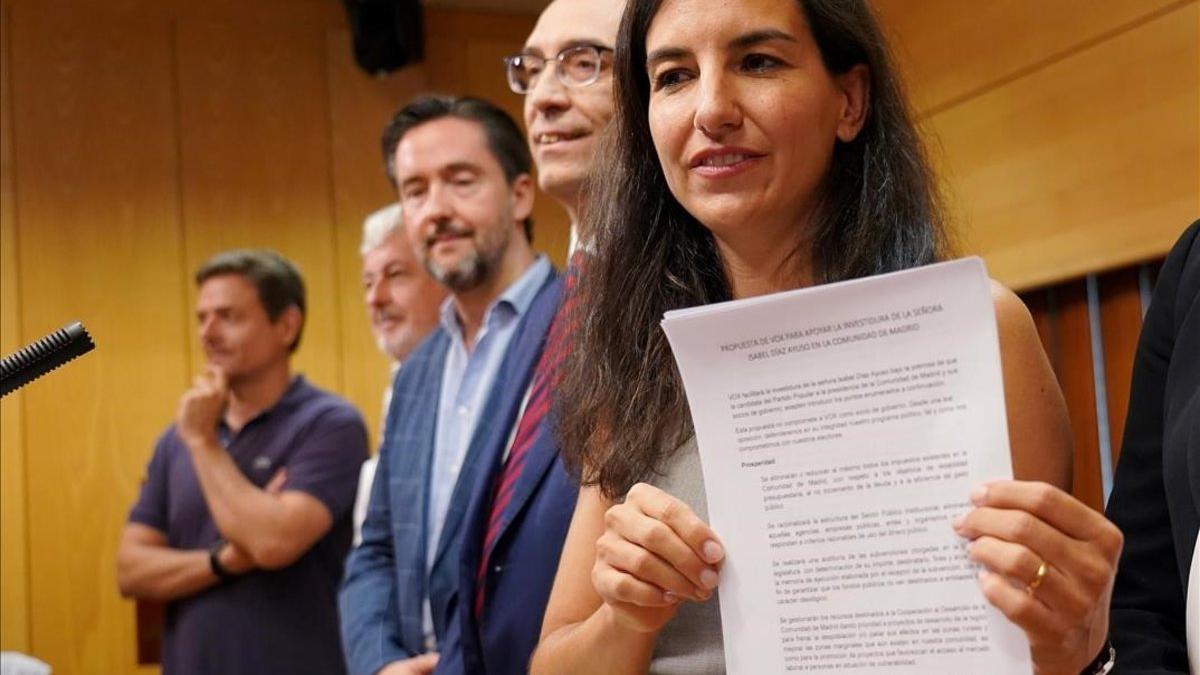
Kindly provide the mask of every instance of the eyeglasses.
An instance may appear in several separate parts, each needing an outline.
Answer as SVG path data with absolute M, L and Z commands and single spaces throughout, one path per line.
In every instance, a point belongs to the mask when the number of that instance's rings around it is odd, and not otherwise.
M 556 75 L 559 82 L 566 87 L 578 88 L 590 85 L 597 81 L 603 69 L 604 55 L 613 51 L 607 47 L 592 45 L 576 45 L 560 51 L 554 59 L 558 64 Z M 504 58 L 507 80 L 510 88 L 514 93 L 525 95 L 536 85 L 537 78 L 547 66 L 548 59 L 534 54 L 519 54 Z

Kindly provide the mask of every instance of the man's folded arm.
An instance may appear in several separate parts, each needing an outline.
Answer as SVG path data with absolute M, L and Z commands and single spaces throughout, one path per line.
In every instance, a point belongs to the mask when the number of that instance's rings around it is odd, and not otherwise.
M 336 519 L 351 508 L 361 462 L 367 456 L 365 431 L 356 415 L 346 415 L 346 419 L 326 420 L 321 430 L 304 439 L 294 451 L 286 466 L 287 478 L 280 493 L 276 494 L 251 483 L 221 447 L 193 449 L 192 454 L 208 506 L 223 537 L 246 552 L 258 568 L 280 569 L 293 563 L 329 531 Z
M 182 550 L 171 548 L 164 533 L 150 526 L 136 522 L 129 522 L 123 530 L 116 555 L 118 588 L 122 596 L 165 602 L 192 595 L 217 583 L 218 579 L 211 571 L 208 550 Z

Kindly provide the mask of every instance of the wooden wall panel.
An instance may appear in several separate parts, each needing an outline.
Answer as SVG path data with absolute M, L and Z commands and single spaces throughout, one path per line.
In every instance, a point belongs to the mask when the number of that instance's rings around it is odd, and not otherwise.
M 333 187 L 338 259 L 337 293 L 341 303 L 339 320 L 343 333 L 341 360 L 343 371 L 343 394 L 356 403 L 366 419 L 375 447 L 381 422 L 381 393 L 388 383 L 390 368 L 387 358 L 379 352 L 371 335 L 363 302 L 360 247 L 363 221 L 366 215 L 395 200 L 396 196 L 385 174 L 379 147 L 382 130 L 399 106 L 427 88 L 426 67 L 422 65 L 406 68 L 382 78 L 367 76 L 353 61 L 350 32 L 343 27 L 327 31 L 327 70 L 330 87 Z
M 133 660 L 132 606 L 117 597 L 113 572 L 116 540 L 138 486 L 155 436 L 172 414 L 187 373 L 183 273 L 181 267 L 170 25 L 132 13 L 50 9 L 24 4 L 12 6 L 11 68 L 18 232 L 22 336 L 39 336 L 73 319 L 82 319 L 97 341 L 97 351 L 25 388 L 25 442 L 28 482 L 31 651 L 62 673 L 130 672 Z
M 1096 510 L 1103 510 L 1104 503 L 1101 478 L 1095 383 L 1092 377 L 1092 361 L 1091 336 L 1085 282 L 1077 281 L 1061 285 L 1056 290 L 1057 329 L 1060 348 L 1055 368 L 1068 408 L 1075 445 L 1072 494 Z
M 324 29 L 303 23 L 182 20 L 177 23 L 177 44 L 181 164 L 187 271 L 195 270 L 209 255 L 229 248 L 270 247 L 297 263 L 305 279 L 308 302 L 306 328 L 293 366 L 320 387 L 337 390 L 341 386 L 339 301 L 336 290 L 337 241 L 334 235 L 330 139 Z M 193 368 L 201 368 L 202 358 L 192 340 Z M 188 306 L 194 302 L 194 290 L 189 283 Z
M 0 399 L 0 649 L 22 651 L 29 650 L 29 614 L 26 517 L 26 486 L 22 423 L 22 395 L 19 391 Z M 13 142 L 9 77 L 9 8 L 0 4 L 0 354 L 10 354 L 22 346 L 15 230 Z
M 1094 0 L 994 0 L 987 2 L 962 2 L 958 0 L 873 0 L 873 4 L 888 33 L 905 77 L 915 110 L 922 115 L 935 112 L 1034 70 L 1084 45 L 1105 38 L 1127 26 L 1182 4 L 1179 0 L 1105 0 L 1101 9 Z
M 1026 288 L 1155 257 L 1164 253 L 1200 209 L 1200 130 L 1196 113 L 1200 108 L 1200 61 L 1197 57 L 1200 5 L 1192 1 L 1156 18 L 929 118 L 929 126 L 944 154 L 939 156 L 951 194 L 952 212 L 963 225 L 967 251 L 984 254 L 992 274 L 1012 287 Z
M 199 2 L 192 0 L 106 0 L 102 5 L 94 0 L 3 0 L 7 5 L 18 6 L 22 5 L 58 12 L 76 12 L 103 7 L 105 11 L 117 13 L 135 13 L 145 20 L 173 21 L 177 19 L 264 22 L 282 21 L 292 23 L 304 23 L 315 26 L 344 24 L 345 11 L 341 3 L 328 0 L 257 0 L 251 3 L 240 0 L 206 0 Z
M 1112 467 L 1116 467 L 1122 444 L 1126 415 L 1129 404 L 1132 369 L 1143 316 L 1139 286 L 1139 266 L 1134 266 L 1099 276 L 1100 318 L 1104 352 L 1105 383 L 1111 446 L 1113 452 Z
M 50 662 L 58 672 L 155 672 L 135 665 L 134 604 L 118 599 L 113 572 L 115 546 L 156 437 L 172 417 L 178 397 L 201 362 L 194 336 L 192 270 L 211 253 L 234 246 L 271 245 L 299 262 L 310 287 L 310 317 L 297 365 L 316 382 L 349 397 L 375 426 L 387 366 L 369 339 L 359 293 L 358 229 L 365 214 L 394 198 L 380 168 L 376 138 L 394 108 L 428 85 L 430 65 L 379 79 L 367 78 L 354 67 L 341 6 L 324 0 L 265 0 L 261 3 L 118 0 L 101 6 L 82 0 L 3 0 L 2 163 L 0 217 L 0 342 L 6 350 L 79 317 L 98 341 L 98 351 L 3 402 L 3 647 L 24 650 Z M 519 115 L 520 99 L 504 91 L 498 56 L 518 50 L 534 19 L 430 11 L 434 30 L 462 31 L 431 44 L 455 43 L 460 71 L 440 67 L 439 89 L 507 97 L 506 106 Z M 554 203 L 541 198 L 538 243 L 566 241 L 566 219 Z
M 1074 281 L 1050 288 L 1027 293 L 1023 298 L 1030 310 L 1067 404 L 1074 442 L 1073 495 L 1093 508 L 1103 510 L 1104 501 L 1101 476 L 1096 406 L 1096 392 L 1092 375 L 1092 353 L 1086 287 L 1084 281 Z
M 1075 449 L 1075 493 L 1094 507 L 1103 500 L 1103 488 L 1100 471 L 1101 433 L 1107 433 L 1111 467 L 1117 466 L 1130 398 L 1132 369 L 1143 315 L 1138 279 L 1143 273 L 1156 274 L 1161 264 L 1160 259 L 1144 265 L 1135 265 L 1097 276 L 1095 280 L 1097 295 L 1095 304 L 1088 305 L 1087 280 L 1075 280 L 1027 292 L 1022 297 L 1032 314 L 1044 347 L 1055 370 L 1070 412 Z M 1096 324 L 1100 330 L 1099 340 L 1102 353 L 1107 429 L 1101 428 L 1096 408 L 1098 384 L 1093 374 L 1092 328 Z

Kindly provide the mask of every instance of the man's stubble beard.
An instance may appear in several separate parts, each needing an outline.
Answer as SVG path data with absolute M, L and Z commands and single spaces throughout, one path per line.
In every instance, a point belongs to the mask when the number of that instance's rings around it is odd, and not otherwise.
M 503 227 L 494 238 L 484 239 L 470 251 L 453 267 L 444 268 L 437 265 L 427 251 L 423 258 L 423 266 L 436 281 L 452 291 L 460 293 L 470 291 L 480 286 L 495 274 L 500 262 L 507 250 L 511 236 L 511 227 Z

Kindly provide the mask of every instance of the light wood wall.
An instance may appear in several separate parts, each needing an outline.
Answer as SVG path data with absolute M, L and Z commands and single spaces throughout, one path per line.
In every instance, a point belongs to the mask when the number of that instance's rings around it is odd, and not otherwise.
M 200 362 L 192 331 L 190 270 L 210 253 L 233 246 L 271 245 L 299 262 L 309 283 L 312 311 L 296 367 L 358 405 L 375 429 L 387 365 L 372 346 L 360 302 L 357 245 L 362 216 L 393 198 L 380 169 L 378 132 L 396 105 L 423 89 L 483 94 L 519 116 L 521 100 L 505 89 L 498 58 L 519 47 L 533 18 L 464 13 L 427 13 L 427 61 L 383 79 L 368 78 L 355 68 L 340 3 L 329 0 L 261 0 L 257 2 L 164 0 L 0 0 L 0 352 L 9 352 L 74 318 L 83 319 L 98 341 L 98 351 L 0 403 L 0 647 L 34 653 L 63 673 L 154 672 L 135 667 L 134 606 L 117 597 L 112 573 L 116 539 L 143 472 L 153 438 L 170 418 L 179 394 Z M 875 0 L 897 50 L 962 233 L 963 251 L 983 253 L 994 276 L 1022 289 L 1159 256 L 1200 210 L 1197 0 L 994 0 L 978 2 Z M 565 218 L 543 197 L 536 208 L 537 244 L 561 262 L 566 240 Z
M 1061 387 L 1069 413 L 1074 444 L 1073 495 L 1096 510 L 1103 510 L 1110 490 L 1113 472 L 1118 462 L 1130 400 L 1133 363 L 1143 315 L 1147 309 L 1161 259 L 1027 291 L 1021 295 L 1032 315 L 1048 357 Z
M 983 254 L 993 276 L 1020 290 L 1160 257 L 1200 212 L 1200 10 L 1197 0 L 989 0 L 981 3 L 952 0 L 873 0 L 891 36 L 939 171 L 964 252 Z
M 25 494 L 25 468 L 21 411 L 24 395 L 19 391 L 0 400 L 0 650 L 28 649 L 28 581 Z M 12 155 L 11 103 L 8 61 L 8 8 L 0 3 L 0 353 L 9 354 L 20 347 L 20 327 L 18 321 L 14 189 L 14 169 Z
M 504 87 L 499 57 L 520 49 L 534 17 L 428 12 L 430 39 L 426 62 L 384 78 L 367 77 L 355 65 L 341 3 L 328 0 L 205 1 L 138 0 L 98 3 L 81 0 L 5 0 L 0 6 L 0 115 L 2 294 L 0 348 L 5 354 L 73 319 L 82 319 L 97 341 L 98 350 L 2 402 L 2 647 L 34 654 L 63 674 L 153 672 L 136 666 L 134 604 L 117 597 L 113 569 L 117 538 L 142 477 L 154 438 L 171 418 L 180 393 L 202 362 L 192 327 L 193 269 L 210 254 L 232 247 L 271 246 L 300 264 L 309 289 L 309 320 L 295 366 L 317 384 L 341 393 L 362 409 L 371 429 L 378 428 L 380 395 L 389 369 L 370 339 L 361 302 L 359 240 L 362 217 L 395 198 L 382 171 L 377 138 L 393 110 L 416 93 L 428 90 L 489 96 L 519 119 L 522 100 Z M 567 217 L 542 195 L 535 211 L 537 246 L 562 263 L 567 241 Z

